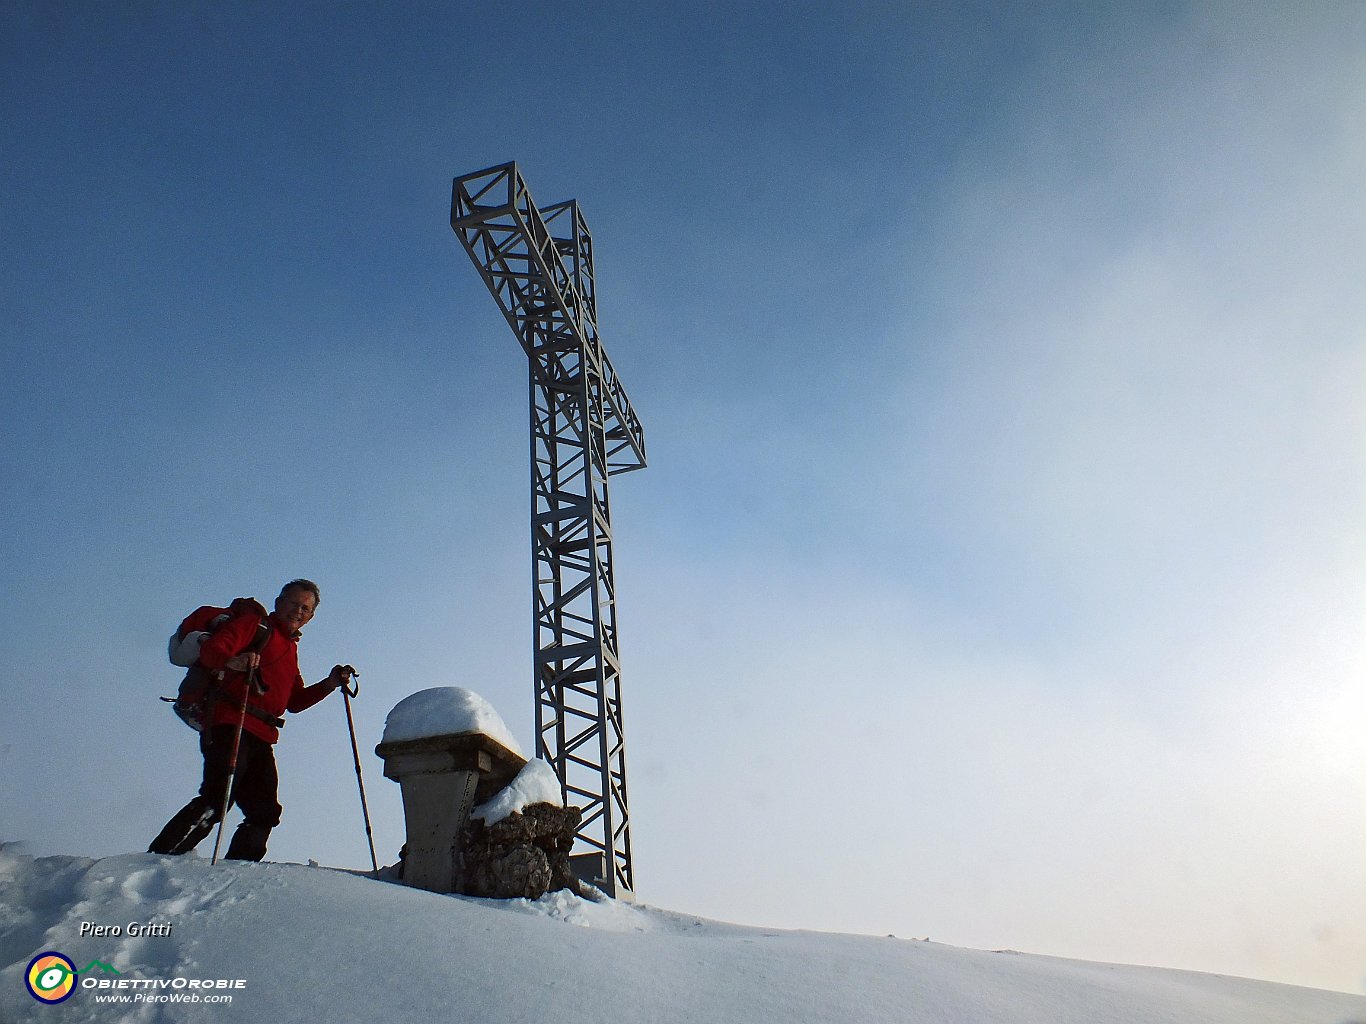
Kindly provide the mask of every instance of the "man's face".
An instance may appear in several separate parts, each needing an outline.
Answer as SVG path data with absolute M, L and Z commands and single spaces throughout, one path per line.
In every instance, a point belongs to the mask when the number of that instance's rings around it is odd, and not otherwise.
M 273 616 L 277 622 L 289 632 L 297 632 L 310 621 L 316 608 L 316 599 L 312 592 L 303 588 L 291 588 L 280 595 L 276 602 Z

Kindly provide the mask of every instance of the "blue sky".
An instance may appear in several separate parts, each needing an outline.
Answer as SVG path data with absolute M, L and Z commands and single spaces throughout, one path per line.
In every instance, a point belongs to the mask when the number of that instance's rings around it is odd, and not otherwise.
M 189 608 L 313 576 L 325 597 L 301 651 L 310 680 L 341 659 L 361 667 L 360 742 L 372 749 L 390 706 L 427 685 L 465 685 L 488 697 L 531 745 L 526 361 L 448 227 L 451 177 L 516 158 L 538 203 L 578 198 L 595 236 L 601 333 L 646 428 L 651 467 L 613 482 L 635 866 L 645 902 L 745 923 L 923 936 L 956 944 L 1185 967 L 1361 991 L 1366 985 L 1366 699 L 1364 692 L 1366 257 L 1366 8 L 1356 5 L 750 4 L 209 5 L 16 3 L 0 11 L 0 352 L 1 698 L 0 795 L 5 835 L 41 852 L 98 855 L 139 849 L 196 786 L 197 752 L 155 697 L 176 685 L 163 639 Z M 290 723 L 280 748 L 285 814 L 270 855 L 360 867 L 367 861 L 342 710 L 329 702 Z M 403 832 L 398 792 L 366 759 L 380 852 L 392 858 Z

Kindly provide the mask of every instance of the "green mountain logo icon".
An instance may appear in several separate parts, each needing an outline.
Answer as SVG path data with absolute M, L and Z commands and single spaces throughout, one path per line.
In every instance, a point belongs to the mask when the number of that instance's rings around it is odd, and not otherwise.
M 98 960 L 92 960 L 80 973 L 84 974 L 95 968 L 98 968 L 107 973 L 118 974 L 122 973 L 111 965 Z

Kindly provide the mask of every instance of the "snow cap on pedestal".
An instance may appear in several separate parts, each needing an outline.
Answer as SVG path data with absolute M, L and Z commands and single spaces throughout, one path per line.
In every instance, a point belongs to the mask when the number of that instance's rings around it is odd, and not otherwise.
M 525 756 L 501 717 L 485 699 L 470 690 L 458 687 L 438 687 L 420 691 L 403 699 L 388 714 L 381 743 L 386 744 L 437 736 L 482 733 L 521 757 Z

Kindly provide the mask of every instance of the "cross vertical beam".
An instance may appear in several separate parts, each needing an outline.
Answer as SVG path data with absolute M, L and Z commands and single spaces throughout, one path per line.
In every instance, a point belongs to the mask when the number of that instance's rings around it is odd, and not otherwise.
M 576 846 L 601 856 L 604 871 L 598 883 L 612 897 L 634 893 L 627 790 L 608 477 L 645 466 L 644 433 L 598 336 L 592 238 L 574 200 L 539 209 L 513 162 L 454 179 L 451 225 L 528 356 L 531 442 L 533 597 L 533 669 L 536 698 L 537 754 L 555 768 L 565 800 L 584 808 Z

